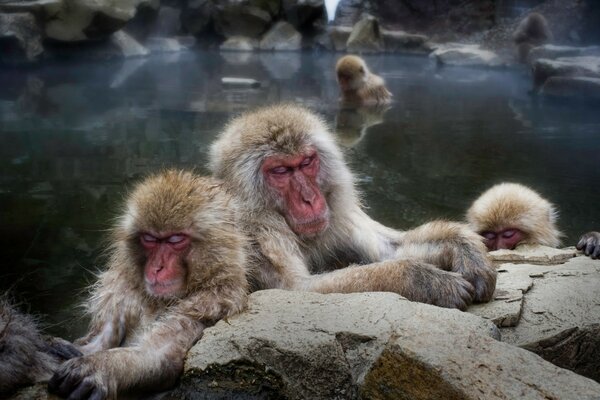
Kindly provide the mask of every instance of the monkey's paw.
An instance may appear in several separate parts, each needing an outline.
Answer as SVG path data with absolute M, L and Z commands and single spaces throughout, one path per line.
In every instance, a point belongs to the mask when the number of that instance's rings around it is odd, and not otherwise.
M 70 400 L 102 400 L 107 398 L 109 393 L 108 380 L 94 363 L 94 359 L 90 355 L 69 360 L 60 366 L 48 383 L 48 391 Z
M 444 273 L 443 281 L 439 282 L 439 287 L 433 290 L 437 292 L 437 296 L 434 296 L 432 304 L 442 307 L 449 308 L 456 308 L 464 311 L 472 301 L 474 296 L 475 290 L 472 284 L 462 277 L 460 274 L 438 270 Z
M 585 255 L 589 256 L 593 259 L 597 259 L 600 258 L 600 232 L 588 232 L 581 236 L 579 241 L 576 246 L 577 249 L 583 251 Z
M 83 355 L 81 351 L 75 345 L 68 341 L 57 337 L 51 337 L 47 339 L 47 346 L 45 350 L 47 353 L 52 355 L 62 360 L 67 360 L 72 358 L 79 357 Z

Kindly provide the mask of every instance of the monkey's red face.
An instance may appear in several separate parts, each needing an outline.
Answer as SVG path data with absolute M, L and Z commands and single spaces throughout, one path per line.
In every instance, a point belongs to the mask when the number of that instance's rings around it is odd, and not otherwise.
M 146 288 L 149 294 L 159 297 L 177 297 L 185 292 L 186 280 L 186 270 L 184 264 L 184 259 L 189 251 L 191 242 L 189 236 L 183 233 L 175 233 L 163 235 L 157 235 L 143 232 L 140 236 L 140 241 L 146 256 L 146 260 L 144 270 L 144 277 Z
M 323 232 L 329 224 L 329 215 L 327 203 L 318 185 L 317 181 L 320 165 L 318 154 L 313 148 L 302 154 L 291 156 L 275 156 L 267 158 L 262 165 L 262 172 L 267 183 L 277 197 L 282 213 L 291 229 L 298 235 L 313 236 Z
M 521 230 L 514 228 L 510 228 L 502 230 L 494 231 L 489 231 L 481 232 L 480 235 L 484 237 L 484 241 L 487 247 L 490 251 L 502 249 L 507 249 L 511 250 L 515 248 L 521 241 L 525 239 L 525 234 Z

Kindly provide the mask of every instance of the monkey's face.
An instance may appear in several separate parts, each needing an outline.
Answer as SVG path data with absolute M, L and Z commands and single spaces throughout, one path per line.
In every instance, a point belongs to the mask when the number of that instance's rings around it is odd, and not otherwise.
M 484 242 L 489 251 L 492 251 L 502 249 L 507 249 L 512 250 L 527 237 L 521 230 L 514 228 L 509 228 L 505 229 L 501 229 L 493 231 L 484 231 L 479 234 L 484 237 Z
M 139 234 L 139 239 L 145 258 L 143 275 L 146 290 L 151 296 L 166 299 L 179 297 L 184 294 L 186 290 L 187 274 L 185 259 L 190 250 L 191 244 L 191 238 L 185 233 L 150 233 L 146 232 Z
M 310 148 L 300 154 L 292 155 L 277 155 L 266 158 L 261 167 L 261 171 L 270 190 L 279 206 L 279 212 L 283 215 L 292 231 L 301 236 L 313 237 L 325 230 L 329 224 L 329 212 L 327 203 L 318 184 L 318 176 L 320 168 L 320 162 L 318 153 L 315 148 Z
M 366 77 L 366 73 L 363 67 L 359 65 L 353 65 L 345 68 L 341 68 L 338 70 L 337 77 L 338 82 L 342 91 L 349 91 L 358 89 L 364 82 Z

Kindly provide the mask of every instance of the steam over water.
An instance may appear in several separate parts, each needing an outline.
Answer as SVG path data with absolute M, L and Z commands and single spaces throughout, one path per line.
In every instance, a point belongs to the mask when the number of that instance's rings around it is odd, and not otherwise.
M 99 265 L 100 244 L 130 183 L 150 172 L 169 167 L 193 168 L 206 174 L 207 148 L 225 122 L 238 112 L 268 103 L 287 101 L 302 103 L 321 114 L 335 128 L 356 174 L 370 215 L 391 226 L 406 229 L 435 218 L 459 219 L 478 194 L 497 182 L 513 181 L 532 186 L 560 208 L 560 226 L 566 234 L 564 245 L 573 245 L 581 232 L 600 228 L 600 116 L 598 105 L 550 102 L 528 96 L 530 81 L 526 70 L 500 70 L 436 69 L 427 58 L 388 56 L 367 57 L 368 64 L 385 78 L 396 101 L 389 110 L 339 110 L 333 68 L 337 56 L 328 54 L 241 54 L 195 53 L 101 64 L 53 65 L 29 71 L 0 70 L 0 160 L 2 173 L 0 184 L 1 247 L 0 288 L 12 288 L 17 298 L 26 301 L 34 312 L 47 314 L 51 332 L 75 339 L 82 331 L 84 321 L 75 318 L 74 305 Z M 261 80 L 261 88 L 225 88 L 219 81 L 224 76 L 246 77 Z

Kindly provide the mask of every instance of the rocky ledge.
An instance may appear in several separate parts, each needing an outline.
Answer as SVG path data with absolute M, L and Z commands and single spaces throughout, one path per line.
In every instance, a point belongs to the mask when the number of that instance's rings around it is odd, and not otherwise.
M 466 312 L 411 302 L 393 293 L 323 294 L 274 290 L 252 293 L 247 311 L 207 329 L 203 337 L 188 353 L 180 385 L 172 391 L 161 395 L 162 399 L 442 399 L 600 399 L 600 291 L 600 261 L 581 256 L 572 248 L 560 250 L 540 247 L 522 247 L 514 251 L 491 252 L 500 272 L 493 302 L 473 306 Z M 22 390 L 14 399 L 49 399 L 43 384 Z

